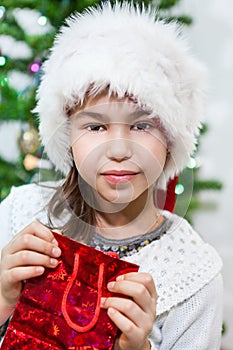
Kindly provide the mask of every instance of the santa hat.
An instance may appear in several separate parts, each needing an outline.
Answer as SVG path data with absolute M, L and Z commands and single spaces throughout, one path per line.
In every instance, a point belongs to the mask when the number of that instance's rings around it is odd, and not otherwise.
M 98 92 L 108 87 L 110 93 L 116 93 L 120 98 L 126 95 L 133 97 L 140 106 L 146 106 L 151 112 L 151 116 L 159 118 L 162 127 L 166 132 L 170 140 L 170 149 L 163 173 L 158 182 L 158 188 L 165 189 L 168 181 L 181 171 L 185 167 L 190 156 L 194 151 L 203 113 L 203 86 L 205 74 L 202 66 L 189 52 L 189 48 L 186 41 L 181 35 L 179 26 L 175 23 L 167 23 L 156 19 L 156 11 L 151 9 L 142 9 L 132 4 L 127 3 L 111 5 L 106 3 L 101 6 L 90 8 L 81 14 L 75 14 L 68 19 L 57 36 L 49 57 L 43 66 L 43 73 L 37 96 L 38 101 L 35 112 L 39 114 L 40 124 L 39 128 L 42 143 L 48 156 L 58 170 L 66 174 L 72 165 L 72 156 L 70 150 L 68 110 L 84 100 L 86 93 Z

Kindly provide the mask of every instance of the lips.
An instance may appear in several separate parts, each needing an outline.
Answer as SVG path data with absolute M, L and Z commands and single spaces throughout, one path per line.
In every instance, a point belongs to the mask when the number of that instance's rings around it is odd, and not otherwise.
M 128 182 L 134 179 L 139 173 L 134 171 L 128 170 L 109 170 L 100 174 L 110 183 L 114 184 Z

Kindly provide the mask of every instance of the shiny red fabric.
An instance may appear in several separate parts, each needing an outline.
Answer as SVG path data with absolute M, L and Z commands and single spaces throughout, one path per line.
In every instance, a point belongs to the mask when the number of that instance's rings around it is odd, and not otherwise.
M 33 350 L 45 349 L 102 350 L 112 349 L 118 332 L 117 328 L 109 318 L 105 309 L 99 307 L 100 298 L 115 295 L 107 290 L 107 283 L 115 280 L 117 276 L 129 272 L 138 271 L 138 266 L 127 262 L 77 242 L 64 236 L 54 233 L 62 252 L 57 269 L 47 269 L 42 276 L 28 280 L 26 283 L 5 336 L 1 349 L 22 350 L 28 349 Z
M 172 212 L 174 212 L 176 203 L 176 198 L 175 189 L 178 182 L 178 178 L 177 176 L 173 179 L 171 179 L 168 183 L 166 191 L 161 190 L 157 190 L 155 194 L 155 204 L 158 208 L 166 210 Z
M 169 210 L 167 211 L 173 212 L 175 208 L 176 200 L 175 188 L 178 182 L 178 177 L 174 177 L 176 178 L 170 180 L 167 187 L 166 198 L 165 204 L 164 206 L 164 210 Z

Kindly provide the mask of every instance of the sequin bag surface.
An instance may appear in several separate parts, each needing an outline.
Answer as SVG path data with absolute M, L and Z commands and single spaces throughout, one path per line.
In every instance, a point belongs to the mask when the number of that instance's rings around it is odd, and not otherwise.
M 95 249 L 79 243 L 67 237 L 54 233 L 62 252 L 58 266 L 54 269 L 46 269 L 44 275 L 28 280 L 25 284 L 24 288 L 5 336 L 1 350 L 23 350 L 27 349 L 34 350 L 45 349 L 99 350 L 112 349 L 117 335 L 118 329 L 109 318 L 105 309 L 100 308 L 100 298 L 115 295 L 107 290 L 107 283 L 115 280 L 118 275 L 138 271 L 138 266 L 119 259 Z

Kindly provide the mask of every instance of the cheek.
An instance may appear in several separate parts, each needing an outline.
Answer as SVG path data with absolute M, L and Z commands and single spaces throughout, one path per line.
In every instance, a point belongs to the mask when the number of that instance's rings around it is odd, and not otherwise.
M 77 141 L 71 145 L 73 157 L 75 163 L 78 170 L 80 169 L 81 165 L 87 156 L 87 155 L 89 151 L 87 147 L 83 142 Z
M 70 138 L 71 146 L 75 164 L 76 164 L 78 171 L 82 165 L 85 161 L 86 158 L 90 158 L 89 154 L 92 154 L 94 147 L 95 149 L 95 144 L 92 139 L 92 138 L 88 137 L 88 136 L 84 131 L 80 131 L 74 128 L 74 130 L 71 130 L 71 134 Z
M 163 169 L 166 161 L 167 155 L 167 143 L 164 136 L 163 136 L 161 132 L 157 131 L 157 132 L 153 137 L 154 141 L 150 143 L 150 150 L 153 155 L 154 159 L 156 159 L 156 160 L 162 169 Z
M 95 142 L 94 145 L 92 142 L 80 139 L 80 140 L 75 142 L 72 147 L 73 158 L 77 169 L 82 178 L 90 185 L 95 188 L 96 175 L 98 172 L 99 167 L 100 169 L 100 164 L 103 163 L 102 158 L 103 160 L 102 148 L 101 146 L 97 146 Z
M 167 155 L 167 149 L 164 144 L 159 143 L 152 149 L 152 153 L 160 166 L 163 168 L 165 164 Z
M 143 163 L 143 167 L 149 184 L 151 185 L 154 181 L 156 181 L 163 171 L 165 164 L 167 155 L 167 151 L 166 147 L 163 143 L 159 142 L 155 142 L 153 143 L 148 143 L 145 147 L 146 152 L 145 150 L 143 157 L 141 157 Z

